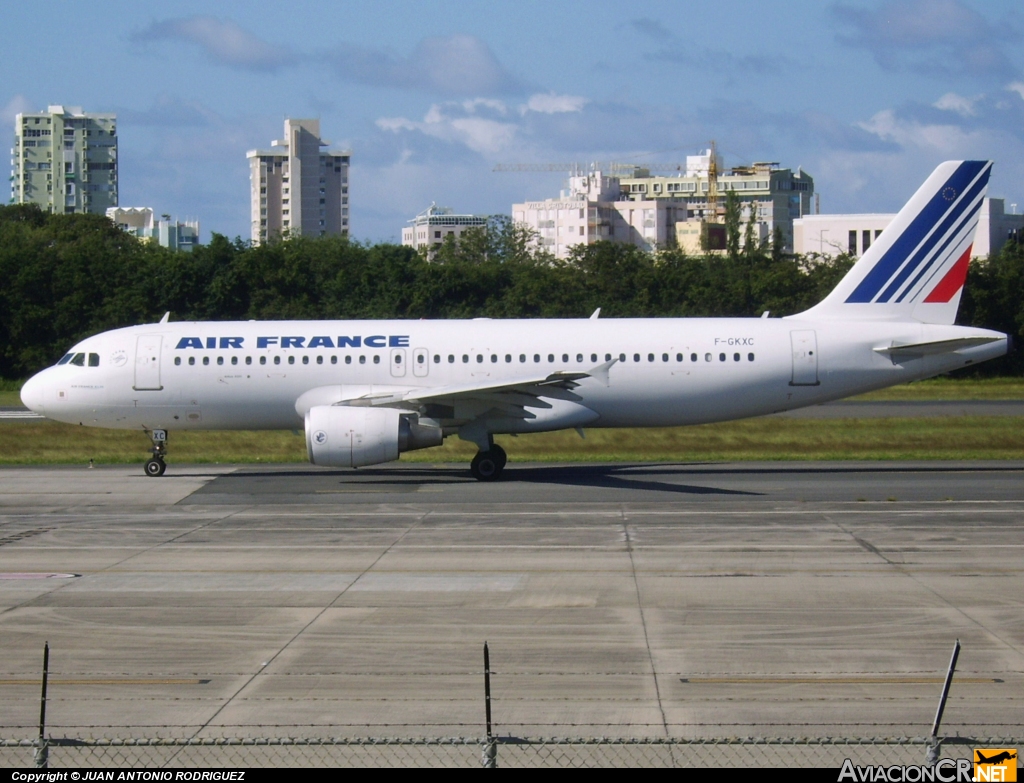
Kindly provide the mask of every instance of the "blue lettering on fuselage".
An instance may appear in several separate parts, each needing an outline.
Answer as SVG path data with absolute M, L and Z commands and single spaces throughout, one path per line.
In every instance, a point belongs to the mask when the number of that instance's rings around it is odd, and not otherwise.
M 287 349 L 344 348 L 358 348 L 364 346 L 371 348 L 400 347 L 409 347 L 409 335 L 394 335 L 346 336 L 337 336 L 336 342 L 329 336 L 314 336 L 310 338 L 303 336 L 257 336 L 256 341 L 256 349 L 264 349 L 278 347 Z M 243 349 L 244 337 L 181 337 L 176 345 L 175 350 L 194 349 Z

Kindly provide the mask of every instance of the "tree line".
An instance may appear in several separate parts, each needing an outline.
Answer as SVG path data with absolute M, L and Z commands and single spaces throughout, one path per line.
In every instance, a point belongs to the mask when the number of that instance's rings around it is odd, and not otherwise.
M 211 243 L 186 253 L 168 250 L 126 234 L 101 215 L 51 215 L 30 204 L 0 207 L 0 378 L 21 379 L 54 362 L 78 339 L 116 327 L 157 321 L 168 310 L 174 320 L 585 317 L 600 306 L 602 317 L 699 316 L 781 316 L 804 311 L 826 295 L 854 262 L 850 257 L 822 258 L 786 255 L 777 241 L 759 244 L 741 233 L 738 220 L 727 220 L 728 240 L 725 255 L 687 255 L 674 246 L 649 252 L 633 246 L 603 242 L 574 248 L 568 260 L 557 260 L 537 247 L 531 232 L 503 217 L 465 233 L 459 242 L 447 241 L 429 255 L 391 244 L 368 244 L 337 237 L 293 237 L 260 246 L 214 234 Z M 971 266 L 958 322 L 996 329 L 1024 339 L 1024 243 L 1009 242 L 999 254 Z M 979 372 L 1024 375 L 1024 363 L 1018 354 L 979 367 Z

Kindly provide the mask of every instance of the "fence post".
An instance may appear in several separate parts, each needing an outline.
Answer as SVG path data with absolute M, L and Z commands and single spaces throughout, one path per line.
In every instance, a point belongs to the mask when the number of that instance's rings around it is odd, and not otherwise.
M 938 762 L 941 742 L 938 738 L 938 732 L 954 674 L 961 646 L 959 639 L 956 639 L 954 647 L 934 721 L 926 752 L 926 764 L 933 765 Z
M 38 740 L 33 754 L 34 767 L 42 769 L 48 769 L 48 748 L 45 738 L 45 727 L 47 692 L 49 648 L 48 641 L 44 643 L 43 669 L 42 671 L 40 712 Z
M 492 730 L 491 694 L 490 681 L 489 648 L 485 640 L 484 647 L 484 675 L 485 697 L 486 739 L 482 761 L 484 768 L 497 768 L 496 750 L 497 746 Z

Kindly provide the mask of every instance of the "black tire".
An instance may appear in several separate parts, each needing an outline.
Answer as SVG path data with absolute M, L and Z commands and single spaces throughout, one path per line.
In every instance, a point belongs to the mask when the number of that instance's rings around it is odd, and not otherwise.
M 500 476 L 504 466 L 504 460 L 501 460 L 490 451 L 480 451 L 473 459 L 470 466 L 471 474 L 477 479 L 481 481 L 496 481 Z
M 499 470 L 504 469 L 508 459 L 504 449 L 495 443 L 490 449 L 490 453 L 500 466 Z
M 163 460 L 153 458 L 155 459 L 148 460 L 144 467 L 146 475 L 150 477 L 159 477 L 165 474 L 166 466 Z

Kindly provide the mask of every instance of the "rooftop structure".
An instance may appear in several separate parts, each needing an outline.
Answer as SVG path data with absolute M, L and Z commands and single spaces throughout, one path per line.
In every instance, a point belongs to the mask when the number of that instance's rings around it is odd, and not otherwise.
M 281 235 L 323 236 L 328 235 L 349 235 L 349 151 L 332 152 L 320 149 L 331 144 L 320 138 L 320 124 L 318 119 L 286 119 L 284 125 L 284 138 L 271 142 L 272 148 L 251 150 L 246 153 L 250 163 L 251 203 L 251 239 L 255 245 Z
M 433 248 L 440 245 L 449 237 L 457 240 L 466 229 L 476 227 L 483 227 L 487 225 L 487 217 L 479 215 L 456 215 L 450 207 L 437 207 L 435 203 L 409 221 L 410 225 L 402 229 L 402 245 L 419 249 L 424 247 Z
M 11 203 L 36 203 L 44 210 L 55 213 L 83 213 L 104 214 L 107 208 L 118 205 L 118 184 L 116 115 L 86 113 L 79 107 L 52 105 L 42 112 L 16 114 L 14 146 L 12 150 Z
M 114 207 L 106 210 L 106 216 L 121 229 L 145 241 L 153 241 L 163 247 L 190 252 L 199 244 L 200 226 L 199 221 L 188 221 L 184 222 L 172 221 L 169 215 L 161 215 L 162 219 L 155 221 L 153 210 L 147 207 L 139 208 L 128 208 Z

